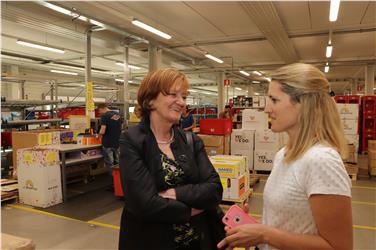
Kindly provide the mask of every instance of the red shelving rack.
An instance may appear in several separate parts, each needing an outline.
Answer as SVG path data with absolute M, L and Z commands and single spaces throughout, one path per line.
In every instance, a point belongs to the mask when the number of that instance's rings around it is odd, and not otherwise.
M 368 140 L 376 140 L 376 96 L 363 96 L 361 100 L 361 104 L 362 110 L 361 115 L 362 115 L 361 146 L 361 151 L 363 152 L 367 152 L 368 150 Z

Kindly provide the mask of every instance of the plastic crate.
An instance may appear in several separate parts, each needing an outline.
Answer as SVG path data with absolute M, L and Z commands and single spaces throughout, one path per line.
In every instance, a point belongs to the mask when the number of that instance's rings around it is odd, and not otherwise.
M 232 130 L 232 120 L 230 119 L 201 119 L 199 123 L 200 125 L 200 134 L 217 135 L 222 135 L 231 134 Z
M 362 99 L 362 104 L 363 114 L 368 115 L 376 115 L 376 96 L 364 96 Z
M 113 166 L 112 171 L 114 186 L 114 195 L 118 197 L 123 197 L 124 195 L 122 187 L 120 175 L 120 171 L 118 167 L 114 167 Z
M 363 117 L 363 123 L 362 132 L 365 133 L 376 133 L 376 116 L 368 115 Z
M 359 104 L 361 99 L 360 100 L 360 96 L 356 95 L 347 95 L 345 96 L 341 95 L 339 96 L 335 96 L 334 98 L 337 103 L 352 103 Z

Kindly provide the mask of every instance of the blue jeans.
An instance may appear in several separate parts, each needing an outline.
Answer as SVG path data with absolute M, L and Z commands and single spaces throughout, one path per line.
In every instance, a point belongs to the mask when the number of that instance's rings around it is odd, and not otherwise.
M 119 148 L 111 148 L 102 147 L 104 159 L 105 166 L 106 166 L 110 175 L 112 175 L 112 166 L 117 165 L 119 162 Z

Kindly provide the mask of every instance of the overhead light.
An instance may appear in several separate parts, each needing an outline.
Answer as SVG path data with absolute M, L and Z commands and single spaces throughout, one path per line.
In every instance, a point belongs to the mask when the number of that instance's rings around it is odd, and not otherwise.
M 63 14 L 73 17 L 73 19 L 77 19 L 81 20 L 85 22 L 88 22 L 97 26 L 103 27 L 101 29 L 97 28 L 96 28 L 92 31 L 97 31 L 105 29 L 105 25 L 104 24 L 92 19 L 90 19 L 76 12 L 63 8 L 53 4 L 49 3 L 45 1 L 38 1 L 38 3 L 48 8 Z
M 128 64 L 128 68 L 134 69 L 138 69 L 137 70 L 142 68 L 140 67 Z M 124 63 L 117 62 L 116 65 L 124 67 Z
M 198 91 L 193 89 L 189 89 L 189 92 L 198 92 Z
M 271 82 L 271 78 L 269 77 L 265 77 L 265 79 L 269 82 Z
M 142 22 L 138 20 L 134 19 L 131 23 L 139 27 L 155 34 L 166 39 L 170 39 L 173 37 L 169 35 L 168 34 L 161 31 Z
M 253 73 L 259 76 L 262 76 L 263 74 L 261 72 L 257 71 L 253 71 Z
M 115 79 L 115 81 L 124 82 L 124 80 L 122 79 Z M 132 80 L 128 80 L 128 83 L 133 83 L 133 81 Z
M 234 88 L 237 90 L 242 90 L 242 88 L 236 87 Z
M 332 53 L 333 46 L 332 45 L 328 45 L 326 48 L 326 57 L 329 58 L 331 57 Z
M 337 20 L 340 3 L 340 0 L 331 0 L 330 5 L 330 10 L 329 21 L 331 22 L 335 22 Z
M 260 83 L 260 81 L 252 81 L 252 83 Z
M 17 40 L 17 44 L 19 44 L 25 46 L 41 49 L 50 51 L 63 54 L 64 53 L 66 52 L 64 50 L 51 47 L 37 44 L 24 41 L 20 40 Z
M 255 92 L 254 95 L 261 95 L 257 92 Z
M 205 54 L 206 57 L 214 61 L 219 63 L 223 63 L 223 60 L 220 59 L 209 54 Z
M 242 70 L 238 71 L 242 74 L 246 76 L 250 76 L 250 74 L 249 73 Z
M 324 72 L 327 73 L 329 72 L 329 65 L 326 65 L 324 69 Z
M 50 70 L 50 72 L 63 74 L 72 75 L 78 75 L 78 73 L 65 71 L 55 70 Z

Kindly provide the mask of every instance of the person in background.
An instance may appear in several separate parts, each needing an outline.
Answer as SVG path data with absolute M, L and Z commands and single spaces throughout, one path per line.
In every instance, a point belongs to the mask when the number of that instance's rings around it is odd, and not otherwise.
M 226 228 L 227 236 L 218 246 L 229 244 L 229 250 L 233 247 L 246 247 L 258 245 L 259 249 L 352 249 L 353 245 L 352 213 L 351 204 L 351 183 L 341 158 L 346 155 L 346 142 L 339 115 L 334 101 L 329 92 L 329 83 L 324 74 L 315 67 L 307 64 L 297 63 L 278 68 L 271 76 L 268 93 L 269 98 L 265 110 L 271 118 L 271 131 L 276 132 L 287 132 L 289 139 L 287 145 L 276 154 L 271 173 L 266 183 L 263 196 L 264 204 L 263 209 L 262 224 L 247 224 L 232 229 Z
M 139 125 L 130 128 L 122 134 L 120 141 L 120 171 L 125 203 L 121 219 L 119 249 L 134 250 L 142 249 L 185 250 L 205 250 L 216 249 L 216 244 L 220 241 L 220 237 L 215 238 L 211 225 L 208 221 L 210 216 L 217 212 L 218 206 L 222 198 L 223 191 L 219 176 L 208 158 L 202 140 L 196 135 L 191 133 L 191 144 L 184 132 L 178 125 L 182 114 L 186 107 L 186 98 L 188 94 L 189 85 L 185 75 L 174 69 L 161 69 L 148 74 L 141 83 L 138 93 L 138 102 L 142 119 Z M 223 223 L 220 228 L 224 235 Z M 220 224 L 221 217 L 217 217 Z
M 106 166 L 111 176 L 112 169 L 112 165 L 113 166 L 119 163 L 119 140 L 121 132 L 122 122 L 121 118 L 119 113 L 108 108 L 107 104 L 99 104 L 98 107 L 99 114 L 101 115 L 101 124 L 99 133 L 102 137 L 102 146 L 105 166 Z
M 232 117 L 231 113 L 231 109 L 230 105 L 225 105 L 225 109 L 219 113 L 219 118 L 222 119 L 230 119 Z
M 187 105 L 186 107 L 183 111 L 180 121 L 181 127 L 184 131 L 192 131 L 192 130 L 195 126 L 195 120 L 193 116 L 189 111 L 189 107 Z

